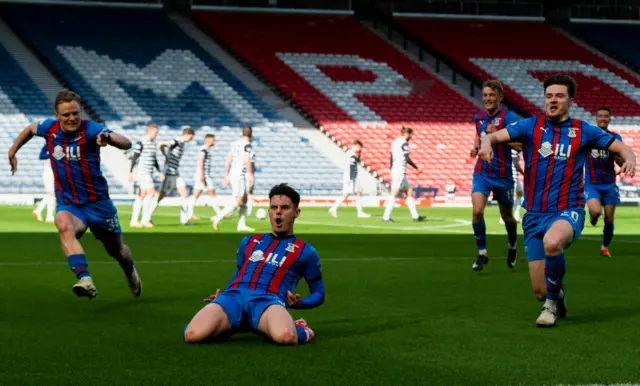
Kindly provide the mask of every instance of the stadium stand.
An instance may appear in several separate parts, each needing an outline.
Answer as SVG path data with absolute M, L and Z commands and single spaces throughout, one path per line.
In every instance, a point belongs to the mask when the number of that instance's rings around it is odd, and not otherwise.
M 440 54 L 454 61 L 463 69 L 479 80 L 497 78 L 505 83 L 505 98 L 526 116 L 541 114 L 544 106 L 541 80 L 552 74 L 560 72 L 572 75 L 578 83 L 578 93 L 571 113 L 576 117 L 594 123 L 597 107 L 606 103 L 613 111 L 612 129 L 620 132 L 628 143 L 633 144 L 636 151 L 640 148 L 638 128 L 640 124 L 640 79 L 583 47 L 542 22 L 529 21 L 473 20 L 397 17 L 396 21 L 410 32 L 421 39 Z M 634 184 L 640 183 L 640 179 L 635 177 Z
M 241 127 L 247 123 L 256 127 L 257 161 L 256 194 L 265 194 L 271 186 L 286 177 L 287 182 L 301 188 L 304 194 L 337 194 L 341 188 L 341 170 L 309 143 L 291 124 L 280 117 L 176 25 L 160 9 L 102 8 L 75 6 L 39 6 L 20 4 L 3 4 L 0 9 L 7 23 L 36 51 L 49 67 L 73 89 L 79 91 L 92 110 L 112 128 L 136 140 L 144 136 L 144 124 L 152 120 L 166 128 L 160 136 L 161 140 L 177 136 L 182 125 L 192 125 L 197 131 L 198 145 L 204 136 L 200 128 L 206 125 L 219 138 L 215 151 L 215 181 L 222 181 L 224 158 L 231 140 L 240 137 Z M 188 185 L 193 182 L 196 146 L 186 151 L 181 170 Z M 69 33 L 62 26 L 73 24 L 76 33 Z M 231 191 L 218 187 L 223 194 Z
M 583 23 L 580 22 L 571 24 L 570 29 L 573 34 L 610 56 L 624 63 L 633 68 L 636 72 L 640 72 L 640 53 L 629 47 L 634 47 L 640 39 L 640 25 L 636 24 L 627 24 Z
M 347 147 L 354 139 L 363 139 L 366 145 L 362 161 L 386 181 L 390 181 L 389 161 L 391 141 L 398 136 L 402 126 L 410 126 L 416 130 L 413 141 L 412 159 L 426 171 L 418 177 L 410 167 L 409 183 L 442 188 L 450 181 L 454 181 L 463 195 L 469 193 L 472 164 L 467 154 L 475 131 L 471 121 L 478 108 L 392 46 L 361 25 L 350 15 L 316 15 L 199 11 L 194 11 L 193 16 L 199 24 L 249 66 L 267 83 L 272 85 L 302 112 L 312 119 L 338 143 Z

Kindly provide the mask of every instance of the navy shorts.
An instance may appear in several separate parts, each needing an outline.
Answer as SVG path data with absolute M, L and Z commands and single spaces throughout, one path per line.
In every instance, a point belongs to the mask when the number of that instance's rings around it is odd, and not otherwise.
M 224 310 L 234 331 L 243 331 L 248 328 L 257 332 L 259 322 L 262 315 L 267 308 L 272 305 L 279 305 L 286 308 L 285 304 L 277 295 L 262 293 L 242 288 L 237 288 L 224 291 L 215 299 L 211 303 L 219 304 Z
M 598 199 L 604 206 L 613 205 L 620 205 L 620 196 L 619 189 L 616 183 L 611 183 L 609 184 L 585 184 L 585 191 L 584 195 L 587 200 Z
M 473 180 L 472 193 L 483 193 L 487 198 L 492 191 L 494 199 L 501 205 L 511 207 L 514 205 L 514 178 L 490 178 L 480 175 L 475 175 L 474 173 Z
M 585 215 L 584 209 L 575 209 L 549 213 L 535 212 L 528 212 L 523 216 L 522 225 L 524 237 L 525 250 L 527 254 L 527 258 L 529 262 L 545 259 L 545 255 L 543 241 L 544 236 L 554 223 L 559 220 L 566 220 L 573 228 L 574 233 L 573 238 L 569 246 L 578 239 L 584 227 Z
M 91 231 L 98 240 L 110 236 L 120 236 L 122 233 L 116 207 L 115 207 L 110 199 L 106 199 L 100 201 L 81 205 L 69 204 L 59 204 L 57 207 L 57 212 L 67 211 L 82 221 Z

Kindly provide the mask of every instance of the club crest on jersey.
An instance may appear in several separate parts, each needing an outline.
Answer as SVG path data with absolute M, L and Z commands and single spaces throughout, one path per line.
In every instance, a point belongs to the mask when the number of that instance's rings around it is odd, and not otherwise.
M 569 127 L 569 131 L 568 134 L 567 134 L 569 138 L 575 138 L 576 136 L 576 130 L 578 130 L 578 128 L 572 128 L 574 127 L 570 128 Z
M 62 146 L 58 145 L 54 147 L 53 157 L 57 160 L 61 160 L 65 155 Z
M 295 244 L 289 243 L 286 249 L 285 249 L 286 251 L 291 253 L 295 253 L 295 249 L 299 247 Z
M 493 123 L 495 126 L 499 126 L 501 122 L 501 118 L 500 117 L 496 117 L 495 119 L 494 117 Z

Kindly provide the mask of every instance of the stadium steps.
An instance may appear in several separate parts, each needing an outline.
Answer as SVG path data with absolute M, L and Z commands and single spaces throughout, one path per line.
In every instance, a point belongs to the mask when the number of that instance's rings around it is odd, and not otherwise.
M 215 41 L 192 20 L 181 14 L 170 12 L 167 16 L 189 36 L 202 46 L 204 50 L 221 63 L 248 88 L 264 102 L 275 110 L 285 119 L 293 123 L 294 127 L 299 130 L 301 136 L 306 137 L 313 146 L 340 168 L 344 168 L 344 160 L 345 152 L 350 146 L 341 147 L 330 139 L 314 125 L 311 121 L 306 119 L 290 106 L 287 101 L 278 95 L 248 69 L 250 67 L 245 65 L 232 54 Z M 378 187 L 383 186 L 370 171 L 359 165 L 358 178 L 365 194 L 377 194 Z
M 56 95 L 63 87 L 42 63 L 38 59 L 31 51 L 9 27 L 0 17 L 0 42 L 18 63 L 25 72 L 42 91 L 47 98 L 53 103 Z
M 630 75 L 640 79 L 640 76 L 637 71 L 631 68 L 625 64 L 600 50 L 566 30 L 558 27 L 553 27 L 556 31 L 575 43 L 576 44 L 588 50 L 594 54 L 600 57 L 604 60 L 613 65 L 625 71 Z
M 435 54 L 423 50 L 423 56 L 421 61 L 418 46 L 413 43 L 411 39 L 407 39 L 406 49 L 404 43 L 404 35 L 391 27 L 393 31 L 391 40 L 386 32 L 388 28 L 386 22 L 378 21 L 375 27 L 373 21 L 361 21 L 361 23 L 372 32 L 383 39 L 431 74 L 439 79 L 479 108 L 483 110 L 482 93 L 480 88 L 476 86 L 479 80 L 471 80 L 456 72 L 452 69 L 441 62 L 437 64 L 439 60 Z M 470 96 L 470 89 L 475 85 L 474 96 Z

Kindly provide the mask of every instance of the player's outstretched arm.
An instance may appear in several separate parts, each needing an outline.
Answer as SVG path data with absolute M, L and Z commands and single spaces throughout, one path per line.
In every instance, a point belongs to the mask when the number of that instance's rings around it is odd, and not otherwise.
M 32 123 L 22 130 L 9 150 L 8 154 L 9 162 L 10 162 L 12 175 L 17 171 L 17 163 L 16 154 L 19 149 L 30 140 L 37 134 L 37 129 L 38 123 Z
M 102 146 L 110 145 L 122 150 L 127 150 L 131 148 L 132 144 L 128 138 L 116 133 L 110 132 L 103 132 L 98 135 L 97 140 L 97 145 Z
M 616 158 L 618 161 L 623 161 L 617 174 L 625 176 L 633 177 L 635 176 L 636 162 L 636 158 L 634 153 L 631 148 L 622 142 L 616 139 L 613 143 L 609 146 L 608 151 L 616 154 Z M 617 159 L 621 158 L 620 160 Z
M 480 149 L 478 155 L 482 160 L 487 161 L 491 161 L 493 157 L 493 147 L 497 144 L 508 142 L 511 140 L 511 136 L 507 130 L 500 130 L 486 136 L 482 139 Z
M 294 294 L 289 290 L 287 294 L 287 302 L 289 307 L 295 309 L 309 309 L 317 307 L 323 304 L 325 299 L 325 290 L 320 267 L 319 257 L 316 250 L 310 246 L 305 265 L 304 277 L 309 287 L 310 295 L 303 299 L 299 294 Z

